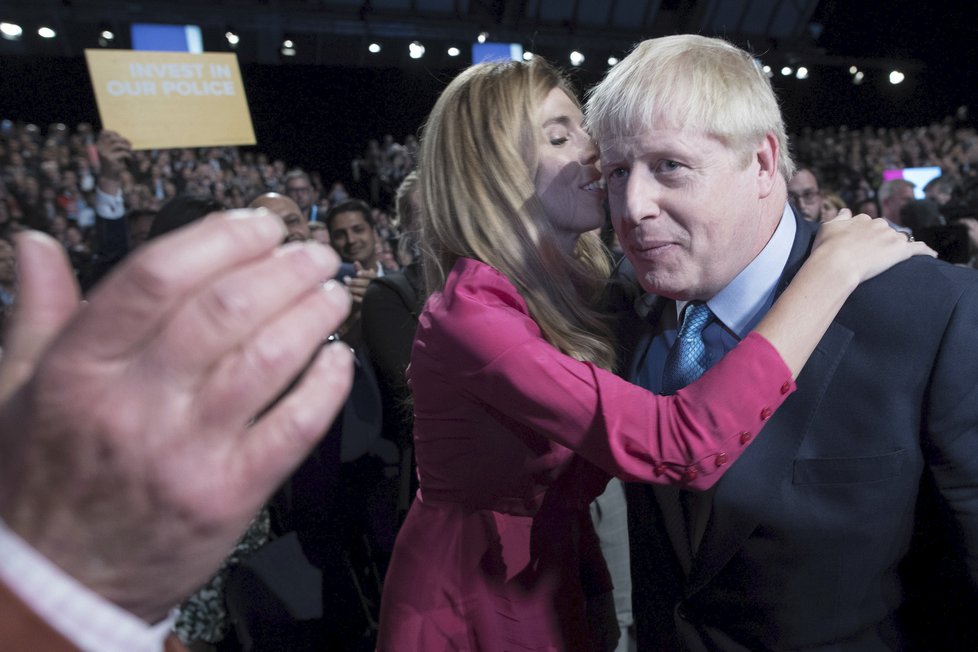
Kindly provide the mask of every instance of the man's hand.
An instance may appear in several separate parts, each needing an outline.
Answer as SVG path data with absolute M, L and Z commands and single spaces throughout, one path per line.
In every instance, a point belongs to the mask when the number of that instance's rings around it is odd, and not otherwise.
M 356 271 L 356 276 L 344 278 L 344 281 L 349 290 L 357 311 L 362 302 L 371 280 L 377 277 L 377 269 L 365 270 L 359 262 L 354 262 L 354 267 Z
M 300 381 L 270 409 L 265 410 L 309 361 L 326 335 L 336 330 L 349 311 L 350 299 L 342 284 L 323 281 L 334 276 L 340 260 L 331 249 L 310 242 L 279 246 L 286 231 L 278 218 L 264 210 L 220 213 L 146 245 L 122 264 L 81 305 L 68 263 L 58 243 L 37 233 L 24 234 L 19 241 L 21 288 L 0 371 L 0 517 L 35 549 L 99 594 L 153 623 L 212 574 L 261 505 L 316 443 L 345 401 L 352 379 L 352 356 L 345 345 L 328 346 L 317 354 Z
M 121 174 L 126 168 L 126 164 L 132 157 L 132 147 L 130 141 L 114 131 L 107 130 L 100 132 L 96 141 L 96 149 L 99 161 L 98 180 L 98 188 L 112 196 L 117 193 L 121 185 Z
M 358 346 L 362 339 L 361 316 L 361 306 L 369 284 L 377 275 L 377 269 L 364 270 L 360 263 L 355 261 L 354 266 L 357 274 L 353 277 L 344 277 L 343 280 L 350 293 L 353 303 L 351 311 L 347 319 L 342 325 L 338 332 L 345 342 L 354 347 Z

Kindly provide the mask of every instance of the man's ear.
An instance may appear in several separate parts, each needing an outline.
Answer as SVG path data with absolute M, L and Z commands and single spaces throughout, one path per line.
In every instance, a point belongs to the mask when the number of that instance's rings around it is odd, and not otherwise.
M 778 140 L 774 133 L 768 132 L 753 152 L 758 165 L 757 174 L 759 197 L 764 198 L 768 197 L 776 186 L 776 182 L 780 177 L 778 166 L 780 155 L 780 148 Z

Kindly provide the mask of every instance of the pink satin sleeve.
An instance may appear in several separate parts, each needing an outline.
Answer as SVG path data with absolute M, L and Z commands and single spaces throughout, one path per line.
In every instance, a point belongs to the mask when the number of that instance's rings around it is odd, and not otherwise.
M 761 335 L 751 334 L 696 382 L 672 396 L 657 396 L 589 363 L 581 363 L 561 354 L 544 342 L 527 342 L 495 358 L 484 370 L 487 402 L 543 435 L 571 449 L 622 480 L 664 484 L 678 483 L 697 489 L 709 489 L 744 450 L 795 387 L 789 371 L 775 349 Z
M 451 360 L 444 360 L 445 370 L 473 398 L 555 442 L 572 449 L 602 469 L 627 481 L 675 485 L 701 490 L 711 488 L 757 436 L 769 418 L 796 388 L 789 370 L 772 344 L 753 332 L 697 381 L 671 396 L 658 396 L 592 364 L 571 359 L 543 340 L 535 323 L 525 312 L 525 305 L 503 277 L 486 286 L 483 272 L 461 280 L 443 304 L 432 306 L 422 320 L 419 338 L 422 347 L 452 351 Z

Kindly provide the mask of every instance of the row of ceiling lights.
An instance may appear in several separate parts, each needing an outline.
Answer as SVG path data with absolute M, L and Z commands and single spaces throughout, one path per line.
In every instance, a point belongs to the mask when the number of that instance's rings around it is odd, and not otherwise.
M 18 24 L 7 22 L 0 22 L 0 36 L 9 40 L 18 40 L 23 34 L 23 28 Z M 804 66 L 783 66 L 780 71 L 783 77 L 793 76 L 802 81 L 809 77 L 809 69 Z M 420 41 L 414 41 L 408 45 L 409 56 L 414 59 L 421 59 L 426 51 L 425 47 Z M 99 36 L 100 45 L 107 46 L 114 41 L 115 36 L 111 29 L 101 28 Z M 296 50 L 293 39 L 284 39 L 280 52 L 285 56 L 296 56 Z M 853 84 L 858 85 L 864 81 L 865 73 L 852 65 L 849 69 Z M 240 36 L 230 27 L 224 35 L 228 43 L 232 48 L 240 44 Z M 53 28 L 41 25 L 36 31 L 39 36 L 46 39 L 54 39 L 57 34 Z M 577 67 L 584 63 L 585 55 L 575 49 L 569 56 L 570 65 Z M 902 83 L 906 77 L 901 71 L 893 70 L 888 75 L 889 82 L 894 85 Z M 368 51 L 373 54 L 381 53 L 382 46 L 376 42 L 368 44 Z M 447 49 L 448 56 L 457 57 L 462 53 L 458 47 L 452 46 Z M 488 36 L 488 32 L 480 32 L 477 37 L 478 43 L 486 43 Z M 774 77 L 774 72 L 770 65 L 763 65 L 763 71 L 769 77 Z M 619 61 L 618 57 L 611 56 L 607 60 L 608 66 L 615 66 Z M 524 50 L 523 59 L 527 61 L 531 60 L 535 54 Z
M 809 76 L 809 69 L 803 65 L 796 68 L 787 65 L 781 68 L 780 72 L 782 76 L 787 77 L 793 76 L 799 80 L 806 80 Z M 854 65 L 848 69 L 851 76 L 851 80 L 854 85 L 860 85 L 865 79 L 865 72 Z M 887 77 L 890 84 L 895 85 L 902 83 L 905 79 L 905 74 L 898 70 L 891 70 Z M 768 64 L 762 67 L 763 72 L 769 77 L 774 77 L 773 69 Z
M 413 59 L 420 59 L 425 55 L 426 49 L 423 43 L 419 41 L 412 41 L 408 46 L 408 55 Z M 295 42 L 291 39 L 284 39 L 281 51 L 283 55 L 291 57 L 296 55 Z M 574 50 L 567 56 L 572 66 L 579 66 L 583 64 L 585 57 L 581 52 Z M 240 39 L 234 32 L 229 31 L 224 35 L 231 47 L 237 45 Z M 380 43 L 374 41 L 367 46 L 367 51 L 373 54 L 379 54 L 383 48 Z M 463 54 L 461 50 L 453 45 L 444 52 L 453 58 Z M 529 51 L 523 51 L 523 61 L 529 61 L 535 55 Z M 608 57 L 608 65 L 612 66 L 618 63 L 618 57 Z M 476 40 L 480 43 L 486 43 L 486 33 L 482 32 Z
M 409 56 L 415 59 L 419 59 L 423 57 L 426 51 L 425 46 L 417 40 L 408 45 Z M 574 66 L 579 66 L 583 64 L 585 60 L 585 55 L 580 52 L 575 50 L 569 54 L 570 63 Z M 381 53 L 382 47 L 378 42 L 373 42 L 368 45 L 368 51 L 373 54 Z M 449 57 L 457 57 L 462 53 L 458 47 L 452 46 L 445 50 Z M 535 55 L 529 51 L 524 51 L 522 55 L 523 60 L 528 61 L 532 59 Z M 608 65 L 612 66 L 618 63 L 618 58 L 612 56 L 608 58 Z
M 408 46 L 409 56 L 413 59 L 420 59 L 426 54 L 426 47 L 419 41 L 413 41 Z M 283 56 L 295 56 L 297 52 L 294 39 L 287 38 L 282 41 L 280 51 Z M 229 45 L 234 49 L 240 42 L 240 35 L 229 27 L 224 36 Z M 570 64 L 576 67 L 583 64 L 585 60 L 585 55 L 576 50 L 569 54 Z M 367 48 L 371 54 L 379 54 L 383 49 L 381 44 L 375 41 L 370 43 Z M 449 46 L 446 51 L 447 55 L 454 58 L 461 55 L 461 49 L 455 46 Z M 488 38 L 488 32 L 480 32 L 476 40 L 480 43 L 485 43 Z M 609 67 L 617 64 L 619 59 L 611 55 L 607 61 Z M 524 50 L 523 59 L 529 61 L 535 55 L 531 52 Z
M 18 24 L 3 22 L 0 25 L 0 34 L 9 40 L 18 40 L 23 34 L 23 28 Z M 414 41 L 408 45 L 409 56 L 414 59 L 419 59 L 423 57 L 426 51 L 425 45 L 418 41 Z M 286 38 L 281 44 L 281 53 L 285 56 L 296 56 L 296 51 L 294 39 Z M 99 35 L 99 43 L 105 47 L 114 41 L 115 35 L 110 29 L 102 28 Z M 237 46 L 240 42 L 240 35 L 230 28 L 225 33 L 225 39 L 232 48 Z M 572 65 L 579 66 L 583 64 L 585 59 L 583 54 L 575 50 L 570 53 L 569 58 Z M 56 33 L 52 28 L 45 26 L 40 26 L 37 32 L 42 38 L 51 39 L 56 37 Z M 379 53 L 382 48 L 379 43 L 373 42 L 368 47 L 368 51 L 373 54 Z M 462 51 L 457 47 L 453 46 L 448 48 L 447 53 L 450 57 L 458 57 Z M 482 31 L 477 37 L 478 43 L 485 43 L 488 37 L 488 33 Z M 528 51 L 523 53 L 524 60 L 530 60 L 534 55 Z M 613 65 L 619 61 L 616 57 L 609 57 L 608 64 Z
M 4 39 L 14 41 L 18 40 L 22 37 L 24 32 L 22 26 L 18 24 L 9 22 L 0 22 L 0 34 Z M 99 41 L 101 45 L 106 46 L 112 43 L 115 38 L 114 32 L 110 29 L 103 26 L 99 32 Z M 42 25 L 37 28 L 37 35 L 45 39 L 55 39 L 58 33 L 48 25 Z
M 0 22 L 0 36 L 8 40 L 19 40 L 23 34 L 23 29 L 21 25 L 15 23 L 5 22 Z M 57 35 L 54 29 L 46 25 L 38 26 L 37 35 L 45 39 L 53 39 Z

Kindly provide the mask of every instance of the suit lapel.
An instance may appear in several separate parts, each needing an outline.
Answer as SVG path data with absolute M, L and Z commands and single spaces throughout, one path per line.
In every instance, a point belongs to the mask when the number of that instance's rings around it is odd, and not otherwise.
M 622 375 L 631 382 L 637 384 L 638 374 L 644 363 L 654 336 L 659 332 L 663 310 L 673 302 L 663 297 L 645 295 L 640 291 L 631 295 L 619 314 L 617 335 L 620 348 L 624 354 L 622 359 L 627 363 Z M 633 487 L 629 496 L 630 510 L 636 510 L 635 496 L 641 492 L 643 499 L 657 504 L 663 525 L 678 561 L 684 573 L 688 575 L 692 563 L 685 523 L 685 518 L 680 507 L 678 487 L 667 485 L 652 485 L 643 487 Z M 651 518 L 650 504 L 644 511 L 647 517 Z M 630 265 L 623 268 L 632 274 Z
M 626 377 L 632 382 L 636 382 L 639 371 L 644 364 L 648 351 L 654 337 L 660 330 L 659 326 L 664 308 L 672 302 L 666 298 L 652 295 L 645 295 L 636 299 L 634 312 L 641 317 L 637 320 L 641 326 L 634 329 L 637 333 L 632 338 L 634 348 L 629 356 L 630 364 L 628 368 Z
M 713 500 L 710 520 L 688 578 L 687 590 L 692 593 L 703 587 L 734 555 L 756 528 L 779 503 L 782 483 L 791 481 L 791 470 L 801 443 L 817 413 L 822 399 L 853 336 L 852 331 L 838 324 L 832 324 L 798 378 L 798 390 L 783 405 L 764 428 L 759 437 L 718 483 Z

